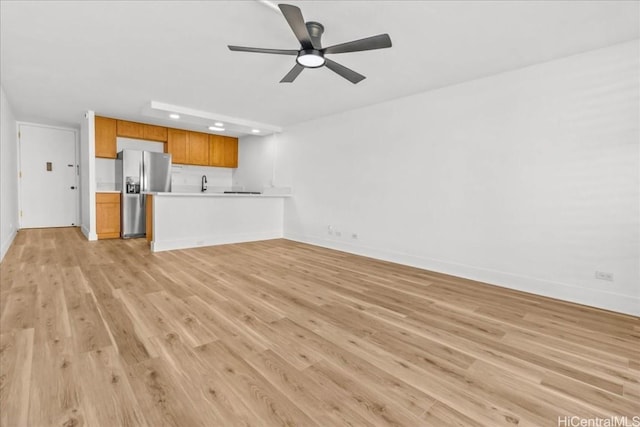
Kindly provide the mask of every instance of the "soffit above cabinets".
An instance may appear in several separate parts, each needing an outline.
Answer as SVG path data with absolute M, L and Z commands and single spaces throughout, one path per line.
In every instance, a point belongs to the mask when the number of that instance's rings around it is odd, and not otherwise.
M 237 137 L 245 135 L 265 135 L 282 132 L 282 127 L 270 124 L 262 123 L 234 117 L 231 117 L 221 114 L 198 110 L 182 106 L 174 105 L 156 101 L 152 101 L 142 109 L 142 115 L 153 119 L 154 124 L 160 124 L 170 127 L 174 127 L 208 133 L 213 133 Z M 176 114 L 180 117 L 176 119 L 171 118 L 171 114 Z M 211 125 L 225 130 L 215 129 L 209 129 Z

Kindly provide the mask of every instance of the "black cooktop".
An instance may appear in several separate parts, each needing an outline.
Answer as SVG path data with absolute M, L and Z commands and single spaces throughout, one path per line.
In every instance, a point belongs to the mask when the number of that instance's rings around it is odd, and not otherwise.
M 261 192 L 245 191 L 224 191 L 224 194 L 261 194 Z

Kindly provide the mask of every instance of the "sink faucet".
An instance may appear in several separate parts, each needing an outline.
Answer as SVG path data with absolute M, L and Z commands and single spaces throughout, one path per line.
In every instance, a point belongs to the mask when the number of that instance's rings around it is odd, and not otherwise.
M 205 192 L 207 189 L 207 179 L 206 175 L 203 175 L 201 181 L 201 192 Z

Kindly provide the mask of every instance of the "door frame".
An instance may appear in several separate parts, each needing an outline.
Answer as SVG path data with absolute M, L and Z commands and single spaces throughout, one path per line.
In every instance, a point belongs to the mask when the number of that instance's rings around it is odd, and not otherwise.
M 22 152 L 21 129 L 22 126 L 27 126 L 36 127 L 69 131 L 73 132 L 74 138 L 74 147 L 76 171 L 75 176 L 75 184 L 76 189 L 74 201 L 75 201 L 75 216 L 74 227 L 80 227 L 79 221 L 80 217 L 80 186 L 79 168 L 80 162 L 79 131 L 77 128 L 48 125 L 32 122 L 16 121 L 18 148 L 17 152 L 18 154 L 18 225 L 19 229 L 22 229 L 22 215 L 23 199 L 22 176 Z

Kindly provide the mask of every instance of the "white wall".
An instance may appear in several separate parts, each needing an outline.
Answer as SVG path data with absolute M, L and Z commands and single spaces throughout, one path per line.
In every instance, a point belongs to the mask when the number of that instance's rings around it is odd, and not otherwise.
M 628 313 L 640 314 L 639 85 L 639 41 L 634 41 L 590 52 L 303 123 L 289 128 L 279 138 L 279 158 L 284 170 L 291 168 L 295 197 L 287 201 L 285 211 L 285 237 L 416 266 L 549 296 Z M 596 280 L 594 271 L 613 272 L 614 282 Z M 340 90 L 366 90 L 366 80 L 361 87 Z
M 11 107 L 7 99 L 3 88 L 0 86 L 0 260 L 2 260 L 14 239 L 16 235 L 18 227 L 18 178 L 17 131 L 17 124 Z
M 233 172 L 233 186 L 239 190 L 248 191 L 257 191 L 275 194 L 289 194 L 292 190 L 291 185 L 290 168 L 283 164 L 282 159 L 278 152 L 280 143 L 278 134 L 263 136 L 246 136 L 239 138 L 238 168 Z
M 275 171 L 274 167 L 274 163 L 277 156 L 277 135 L 270 135 L 268 136 L 245 136 L 239 138 L 238 167 L 233 174 L 233 185 L 247 191 L 260 191 L 265 187 L 270 187 L 273 183 Z

